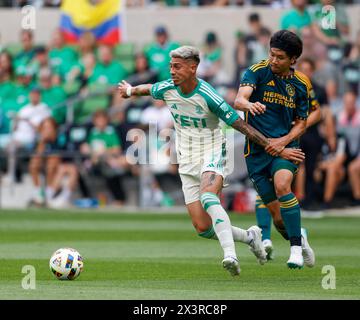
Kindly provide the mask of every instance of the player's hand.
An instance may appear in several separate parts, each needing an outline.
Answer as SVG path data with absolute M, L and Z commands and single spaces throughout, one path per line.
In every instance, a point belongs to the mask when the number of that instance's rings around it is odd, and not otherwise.
M 129 90 L 131 89 L 131 85 L 124 80 L 122 80 L 118 85 L 118 89 L 120 93 L 120 94 L 123 98 L 127 98 L 130 97 L 131 93 L 129 96 Z
M 247 105 L 247 111 L 249 111 L 253 116 L 261 114 L 265 112 L 266 110 L 266 106 L 263 104 L 259 102 L 251 103 L 250 101 Z
M 283 137 L 281 138 L 270 138 L 269 141 L 270 143 L 265 147 L 265 151 L 271 155 L 272 156 L 279 156 L 280 153 L 284 150 L 287 143 L 285 139 Z
M 293 161 L 297 164 L 302 162 L 305 158 L 305 154 L 301 149 L 293 148 L 286 148 L 280 153 L 280 157 L 287 160 Z

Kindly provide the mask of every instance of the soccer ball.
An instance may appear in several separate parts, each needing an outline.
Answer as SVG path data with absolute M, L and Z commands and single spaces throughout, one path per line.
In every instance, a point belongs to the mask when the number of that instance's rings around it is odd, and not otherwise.
M 62 280 L 73 280 L 77 278 L 83 270 L 83 258 L 77 250 L 70 248 L 60 248 L 53 253 L 50 259 L 49 263 L 50 269 L 57 279 Z

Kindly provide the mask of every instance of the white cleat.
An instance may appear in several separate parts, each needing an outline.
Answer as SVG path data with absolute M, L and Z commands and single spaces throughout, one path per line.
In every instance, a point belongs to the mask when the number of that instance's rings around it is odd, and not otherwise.
M 233 276 L 236 276 L 240 274 L 240 267 L 237 258 L 230 256 L 229 257 L 225 257 L 222 262 L 223 267 Z
M 288 259 L 287 264 L 290 269 L 294 269 L 299 268 L 297 269 L 302 269 L 304 264 L 304 260 L 302 254 L 302 247 L 300 246 L 290 246 L 291 252 L 289 260 Z
M 267 261 L 267 256 L 262 240 L 262 233 L 261 229 L 257 226 L 251 226 L 247 231 L 252 234 L 253 238 L 249 244 L 249 247 L 256 257 L 261 265 L 265 264 Z
M 264 241 L 263 239 L 263 243 L 266 254 L 267 261 L 275 259 L 274 258 L 274 249 L 272 243 L 273 242 L 269 239 L 265 239 Z
M 314 252 L 310 246 L 307 239 L 307 233 L 306 229 L 302 228 L 301 229 L 302 253 L 304 261 L 304 264 L 308 267 L 313 267 L 315 264 L 315 256 Z
M 64 209 L 70 207 L 70 205 L 68 201 L 64 198 L 60 196 L 56 198 L 49 201 L 48 202 L 48 207 L 54 209 Z

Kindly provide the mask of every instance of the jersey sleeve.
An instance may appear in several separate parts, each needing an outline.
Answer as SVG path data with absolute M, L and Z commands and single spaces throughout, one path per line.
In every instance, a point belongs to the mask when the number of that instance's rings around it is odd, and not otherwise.
M 308 118 L 310 107 L 310 93 L 308 88 L 304 85 L 303 84 L 302 89 L 299 93 L 297 99 L 295 117 L 295 119 L 301 120 L 305 120 Z
M 163 81 L 159 82 L 158 82 L 152 85 L 151 90 L 151 96 L 155 99 L 160 100 L 164 100 L 164 96 L 165 92 L 169 90 L 174 88 L 174 84 L 172 80 L 171 79 Z
M 236 111 L 228 104 L 225 101 L 209 84 L 203 84 L 199 87 L 199 92 L 205 100 L 210 111 L 214 113 L 217 117 L 224 121 L 226 124 L 231 126 L 239 117 Z
M 320 107 L 320 105 L 317 98 L 316 94 L 312 86 L 309 89 L 309 113 L 310 113 L 316 110 Z
M 249 67 L 244 74 L 240 83 L 240 87 L 249 86 L 255 89 L 256 89 L 257 86 L 260 78 L 260 76 L 259 78 L 260 72 L 253 67 L 256 65 L 252 65 L 254 66 Z

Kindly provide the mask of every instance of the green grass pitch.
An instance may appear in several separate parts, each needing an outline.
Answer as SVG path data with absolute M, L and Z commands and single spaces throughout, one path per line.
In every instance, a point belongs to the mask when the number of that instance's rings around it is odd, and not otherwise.
M 317 220 L 303 219 L 303 225 L 308 228 L 310 242 L 316 253 L 317 263 L 313 269 L 290 270 L 286 267 L 289 251 L 288 244 L 273 229 L 273 239 L 276 251 L 276 259 L 261 267 L 245 244 L 237 243 L 236 247 L 242 270 L 240 277 L 233 278 L 221 267 L 222 253 L 220 246 L 217 241 L 204 239 L 197 236 L 186 213 L 182 214 L 121 213 L 53 211 L 11 211 L 1 210 L 0 218 L 0 299 L 157 299 L 360 299 L 360 218 L 325 218 Z M 60 247 L 74 247 L 84 256 L 84 272 L 74 281 L 58 281 L 49 270 L 48 263 L 51 254 Z M 33 265 L 36 271 L 36 290 L 26 290 L 22 288 L 22 280 L 25 275 L 21 272 L 23 265 Z M 334 265 L 336 272 L 336 289 L 322 289 L 323 269 L 326 265 Z M 230 214 L 233 224 L 245 228 L 255 224 L 255 215 L 242 215 Z

